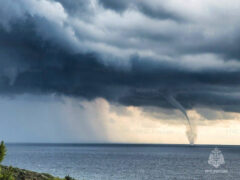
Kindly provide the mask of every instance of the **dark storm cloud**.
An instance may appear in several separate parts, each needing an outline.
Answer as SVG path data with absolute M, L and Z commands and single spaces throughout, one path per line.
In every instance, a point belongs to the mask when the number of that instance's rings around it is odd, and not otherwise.
M 67 0 L 57 0 L 55 1 L 61 3 L 61 4 L 64 8 L 67 13 L 73 16 L 81 16 L 82 20 L 84 18 L 89 18 L 89 14 L 91 14 L 91 13 L 88 8 L 88 7 L 90 3 L 90 1 L 80 0 L 75 1 L 69 0 L 71 1 Z
M 169 31 L 160 29 L 159 31 L 153 28 L 148 29 L 148 25 L 140 26 L 138 22 L 127 24 L 133 28 L 118 25 L 112 26 L 101 24 L 97 27 L 99 21 L 106 22 L 107 17 L 95 22 L 93 15 L 88 23 L 82 22 L 77 11 L 83 10 L 85 17 L 94 13 L 88 8 L 89 4 L 82 1 L 75 2 L 71 1 L 59 0 L 57 5 L 54 1 L 30 1 L 36 3 L 47 2 L 49 6 L 57 7 L 56 11 L 50 13 L 40 8 L 27 9 L 28 1 L 20 0 L 21 4 L 16 4 L 17 14 L 10 16 L 2 11 L 1 18 L 8 17 L 8 21 L 0 21 L 0 94 L 5 95 L 16 95 L 24 93 L 39 94 L 56 94 L 91 99 L 102 97 L 110 101 L 126 105 L 163 107 L 169 109 L 174 108 L 165 98 L 170 95 L 177 99 L 185 109 L 190 109 L 200 106 L 228 111 L 239 112 L 238 107 L 240 103 L 239 85 L 240 79 L 240 70 L 237 57 L 238 40 L 234 40 L 234 34 L 228 39 L 213 37 L 211 48 L 204 48 L 204 44 L 210 44 L 207 39 L 202 38 L 198 29 L 192 33 L 185 32 L 185 28 L 179 27 L 179 31 L 174 30 L 176 23 L 165 21 L 159 21 L 163 28 L 169 28 Z M 125 1 L 106 1 L 102 1 L 103 5 L 116 10 L 125 9 L 130 5 Z M 150 18 L 158 11 L 151 10 L 137 4 L 139 13 L 148 14 Z M 164 19 L 172 16 L 162 11 L 161 17 Z M 134 50 L 129 57 L 123 53 Z M 149 56 L 141 55 L 147 48 Z M 141 37 L 141 41 L 137 41 L 144 31 L 147 36 Z M 149 26 L 155 26 L 155 24 L 149 20 Z M 209 52 L 214 54 L 205 56 L 201 55 Z M 123 60 L 127 67 L 119 65 Z M 218 42 L 226 41 L 225 45 Z M 105 8 L 95 12 L 97 14 Z M 103 31 L 99 27 L 104 26 Z M 196 45 L 192 41 L 196 39 Z M 112 14 L 118 18 L 122 17 Z M 35 8 L 35 4 L 30 5 Z
M 118 12 L 122 12 L 129 9 L 130 8 L 136 8 L 147 16 L 152 17 L 150 18 L 167 19 L 171 19 L 177 21 L 184 21 L 184 18 L 183 18 L 167 9 L 162 6 L 160 6 L 156 7 L 153 3 L 147 3 L 143 1 L 133 0 L 123 0 L 119 1 L 105 0 L 100 0 L 100 3 L 102 3 L 104 7 L 114 10 Z
M 128 7 L 131 3 L 131 1 L 124 0 L 120 1 L 103 0 L 102 0 L 99 1 L 104 5 L 104 7 L 113 9 L 114 10 L 118 11 L 122 11 L 128 8 Z
M 17 73 L 13 83 L 10 83 L 11 79 L 5 72 L 1 78 L 1 86 L 0 90 L 2 94 L 10 94 L 33 93 L 37 94 L 54 93 L 72 96 L 84 97 L 90 99 L 98 97 L 103 97 L 111 101 L 114 101 L 128 105 L 145 106 L 158 106 L 168 108 L 174 108 L 164 98 L 165 93 L 177 93 L 177 98 L 186 108 L 190 109 L 197 105 L 227 108 L 228 105 L 239 105 L 240 102 L 238 98 L 224 95 L 225 91 L 221 88 L 228 87 L 231 92 L 237 91 L 240 74 L 239 72 L 188 72 L 172 65 L 174 64 L 158 62 L 150 59 L 142 59 L 136 56 L 131 58 L 130 63 L 131 70 L 119 69 L 104 65 L 100 60 L 97 54 L 72 54 L 57 45 L 39 38 L 35 32 L 35 28 L 31 21 L 23 22 L 14 24 L 12 31 L 8 32 L 1 28 L 0 35 L 0 46 L 4 48 L 0 51 L 2 56 L 1 61 L 2 66 L 1 70 L 9 71 L 12 67 Z

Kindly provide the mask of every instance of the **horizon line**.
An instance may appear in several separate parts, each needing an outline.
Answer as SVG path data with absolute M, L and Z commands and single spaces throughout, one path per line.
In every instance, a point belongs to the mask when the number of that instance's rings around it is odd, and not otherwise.
M 73 145 L 78 146 L 76 145 L 83 146 L 182 146 L 189 147 L 214 146 L 240 146 L 240 143 L 239 145 L 235 144 L 190 144 L 172 143 L 134 143 L 118 143 L 94 142 L 5 142 L 6 145 Z

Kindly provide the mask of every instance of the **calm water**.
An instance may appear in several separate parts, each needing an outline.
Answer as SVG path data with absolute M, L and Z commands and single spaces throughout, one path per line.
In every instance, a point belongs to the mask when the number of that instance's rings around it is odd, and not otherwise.
M 201 147 L 175 146 L 138 146 L 116 145 L 48 145 L 34 144 L 30 145 L 18 144 L 8 144 L 8 155 L 2 164 L 16 166 L 20 168 L 33 170 L 39 172 L 46 172 L 58 176 L 63 177 L 68 174 L 80 180 L 139 180 L 176 179 L 188 180 L 199 179 L 222 179 L 224 180 L 231 179 L 235 180 L 240 178 L 240 147 L 223 146 L 218 146 L 224 157 L 225 162 L 226 163 L 217 168 L 214 167 L 208 164 L 209 155 L 214 147 L 205 146 Z

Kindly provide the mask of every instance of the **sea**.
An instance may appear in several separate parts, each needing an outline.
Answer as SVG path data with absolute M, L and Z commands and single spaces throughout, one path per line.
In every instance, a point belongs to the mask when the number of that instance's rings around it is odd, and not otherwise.
M 69 175 L 79 180 L 166 180 L 202 180 L 206 179 L 215 180 L 236 180 L 240 179 L 240 146 L 213 146 L 203 145 L 199 146 L 193 145 L 161 145 L 131 144 L 7 144 L 7 155 L 3 164 L 39 172 L 49 173 L 55 176 L 62 177 Z

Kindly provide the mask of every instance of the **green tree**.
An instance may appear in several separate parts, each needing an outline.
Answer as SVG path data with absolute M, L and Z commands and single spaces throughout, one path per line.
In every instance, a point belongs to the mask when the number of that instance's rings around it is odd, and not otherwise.
M 6 148 L 6 147 L 3 141 L 2 141 L 0 145 L 0 164 L 2 162 L 5 156 L 7 151 Z

